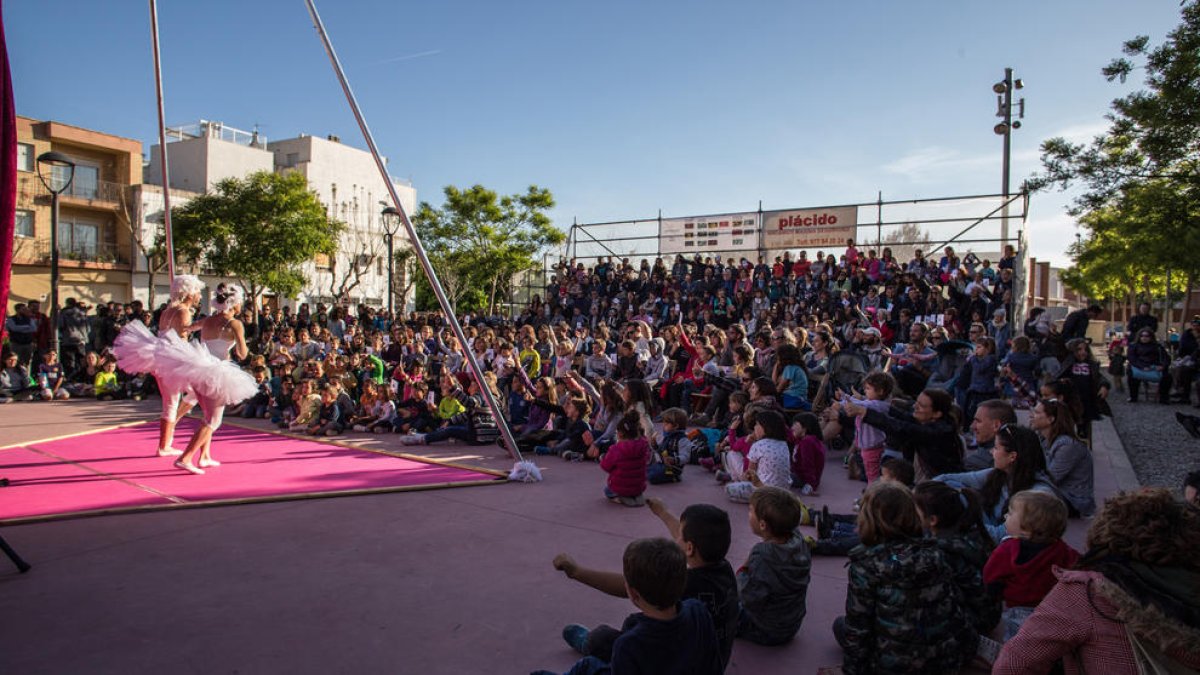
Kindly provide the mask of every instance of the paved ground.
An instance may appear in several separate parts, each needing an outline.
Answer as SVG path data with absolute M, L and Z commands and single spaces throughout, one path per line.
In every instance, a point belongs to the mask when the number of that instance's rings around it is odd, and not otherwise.
M 649 511 L 609 505 L 600 495 L 604 480 L 597 466 L 548 459 L 544 482 L 104 517 L 10 527 L 0 531 L 36 568 L 19 577 L 0 560 L 0 649 L 4 673 L 223 673 L 528 672 L 536 668 L 566 669 L 575 658 L 558 636 L 564 623 L 617 623 L 633 606 L 568 581 L 549 566 L 553 555 L 566 550 L 586 565 L 619 569 L 621 552 L 630 538 L 664 534 Z M 737 643 L 728 673 L 814 673 L 819 666 L 841 663 L 829 626 L 845 605 L 844 559 L 816 559 L 805 623 L 795 641 L 777 649 Z M 155 416 L 157 402 L 79 402 L 0 406 L 0 444 L 10 444 Z M 682 484 L 650 488 L 676 510 L 701 500 L 726 506 L 734 522 L 733 565 L 741 564 L 753 543 L 744 507 L 727 503 L 707 473 L 690 467 Z M 1137 485 L 1110 424 L 1099 425 L 1096 452 L 1098 497 Z M 845 511 L 861 487 L 845 479 L 839 455 L 830 456 L 822 493 L 808 502 Z M 498 449 L 435 445 L 428 454 L 500 469 L 512 464 Z M 1075 521 L 1067 539 L 1081 547 L 1087 522 Z M 395 436 L 359 437 L 366 443 L 399 447 Z
M 1136 404 L 1127 403 L 1127 392 L 1113 392 L 1110 398 L 1114 413 L 1114 423 L 1141 484 L 1166 487 L 1179 491 L 1188 471 L 1200 470 L 1200 440 L 1190 436 L 1176 420 L 1176 413 L 1200 416 L 1200 409 L 1184 404 L 1161 405 L 1156 402 L 1147 402 L 1145 396 Z

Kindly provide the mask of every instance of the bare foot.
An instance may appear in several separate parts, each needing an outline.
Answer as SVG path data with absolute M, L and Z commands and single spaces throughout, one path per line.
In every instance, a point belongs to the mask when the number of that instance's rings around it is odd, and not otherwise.
M 181 460 L 177 460 L 173 463 L 175 467 L 197 475 L 203 475 L 206 471 L 189 463 L 184 462 Z

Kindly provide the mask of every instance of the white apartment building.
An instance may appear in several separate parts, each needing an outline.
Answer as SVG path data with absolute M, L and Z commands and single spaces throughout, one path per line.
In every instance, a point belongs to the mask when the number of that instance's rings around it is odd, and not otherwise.
M 256 131 L 248 132 L 203 119 L 196 124 L 170 128 L 168 132 L 168 155 L 172 208 L 181 205 L 196 194 L 211 190 L 214 184 L 224 178 L 241 177 L 257 171 L 300 172 L 332 217 L 346 224 L 337 255 L 331 259 L 323 256 L 304 265 L 309 282 L 296 299 L 273 299 L 279 305 L 293 305 L 299 302 L 387 307 L 387 247 L 381 212 L 390 197 L 369 152 L 343 144 L 335 137 L 319 138 L 303 134 L 295 138 L 269 142 Z M 139 221 L 145 247 L 149 248 L 162 222 L 162 205 L 161 176 L 159 145 L 154 145 L 144 174 L 147 184 L 134 201 L 142 207 Z M 408 181 L 391 177 L 406 213 L 412 214 L 416 206 L 416 192 Z M 395 307 L 399 313 L 412 305 L 412 297 L 399 297 L 406 276 L 414 270 L 397 270 Z M 135 273 L 136 297 L 147 297 L 148 276 L 144 254 Z M 394 251 L 407 247 L 407 238 L 402 228 L 395 236 Z M 155 301 L 160 303 L 165 276 L 156 280 Z M 222 279 L 203 277 L 212 287 Z

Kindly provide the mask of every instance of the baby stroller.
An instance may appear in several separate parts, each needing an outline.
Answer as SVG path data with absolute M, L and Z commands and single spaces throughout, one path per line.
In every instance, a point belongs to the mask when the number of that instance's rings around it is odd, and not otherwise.
M 938 357 L 935 362 L 929 379 L 926 383 L 925 388 L 938 388 L 952 393 L 957 386 L 960 378 L 960 373 L 974 350 L 974 346 L 969 342 L 961 340 L 948 340 L 935 347 Z
M 813 406 L 814 410 L 823 408 L 835 399 L 834 393 L 838 390 L 849 393 L 853 390 L 861 390 L 862 382 L 870 371 L 870 365 L 866 356 L 858 352 L 840 351 L 829 358 L 826 373 L 823 377 L 815 395 L 813 399 Z

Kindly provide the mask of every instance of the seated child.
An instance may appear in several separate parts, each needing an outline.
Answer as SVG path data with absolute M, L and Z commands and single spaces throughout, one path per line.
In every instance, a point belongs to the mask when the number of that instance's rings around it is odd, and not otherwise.
M 341 392 L 340 386 L 334 383 L 330 383 L 323 387 L 320 396 L 320 403 L 316 420 L 309 424 L 305 431 L 310 435 L 325 436 L 336 436 L 344 430 L 344 424 L 338 399 Z
M 565 415 L 567 422 L 564 438 L 549 446 L 535 446 L 535 453 L 539 455 L 557 455 L 568 461 L 581 461 L 585 459 L 588 446 L 585 436 L 592 431 L 588 422 L 591 409 L 590 400 L 582 396 L 569 396 L 564 407 L 554 406 L 551 410 L 556 413 Z
M 315 382 L 311 380 L 302 380 L 300 384 L 295 390 L 294 394 L 295 404 L 295 417 L 285 424 L 288 431 L 297 432 L 305 431 L 317 421 L 322 403 L 322 396 L 315 391 Z
M 736 577 L 726 557 L 731 543 L 731 528 L 729 516 L 723 509 L 709 504 L 695 504 L 687 507 L 677 519 L 659 499 L 647 499 L 648 508 L 665 524 L 673 539 L 685 550 L 688 568 L 683 597 L 701 600 L 714 620 L 722 667 L 728 664 L 736 631 L 739 612 Z M 612 644 L 621 633 L 615 628 L 602 624 L 590 630 L 578 624 L 570 624 L 563 629 L 563 638 L 583 656 L 595 656 L 605 662 L 611 661 Z M 616 597 L 627 597 L 622 574 L 580 567 L 570 555 L 560 554 L 554 558 L 554 566 L 569 578 Z
M 831 514 L 826 506 L 818 513 L 814 513 L 812 518 L 818 532 L 818 539 L 809 543 L 813 555 L 846 555 L 855 547 L 861 543 L 857 530 L 858 514 Z M 884 457 L 881 463 L 881 476 L 878 482 L 890 482 L 910 487 L 915 479 L 915 469 L 911 463 L 901 458 L 893 457 Z
M 791 484 L 790 450 L 787 441 L 787 425 L 782 415 L 770 409 L 756 414 L 754 430 L 751 436 L 753 443 L 747 455 L 747 465 L 743 476 L 731 475 L 734 480 L 725 486 L 728 498 L 732 501 L 740 503 L 748 503 L 752 492 L 757 488 L 765 485 L 779 487 L 787 490 Z
M 42 357 L 43 361 L 38 368 L 38 382 L 40 390 L 40 397 L 44 400 L 66 400 L 70 398 L 70 394 L 63 386 L 66 382 L 61 364 L 58 362 L 57 353 L 53 350 L 47 350 Z
M 727 436 L 716 443 L 712 457 L 699 459 L 699 464 L 710 471 L 717 471 L 718 467 L 723 467 L 723 455 L 728 452 L 731 440 L 739 438 L 739 432 L 741 428 L 741 421 L 742 415 L 749 401 L 748 395 L 742 391 L 736 391 L 729 396 L 729 408 L 730 424 Z
M 956 673 L 974 656 L 980 638 L 967 616 L 959 589 L 954 584 L 953 573 L 935 541 L 923 537 L 921 521 L 909 489 L 896 483 L 882 480 L 866 488 L 857 524 L 863 545 L 850 553 L 846 606 L 847 614 L 834 621 L 833 632 L 844 652 L 843 671 L 849 675 L 881 673 Z
M 649 443 L 643 434 L 640 416 L 636 411 L 626 411 L 618 425 L 618 442 L 611 446 L 601 459 L 600 466 L 608 475 L 607 482 L 604 493 L 608 500 L 628 506 L 641 506 L 645 504 L 644 492 L 647 486 L 647 468 L 651 452 Z
M 992 593 L 1003 597 L 1005 607 L 1002 617 L 1005 627 L 1005 642 L 1015 636 L 1021 625 L 1058 581 L 1052 567 L 1070 568 L 1074 566 L 1080 557 L 1079 553 L 1060 539 L 1066 530 L 1068 517 L 1067 507 L 1057 496 L 1040 491 L 1026 490 L 1012 496 L 1004 525 L 1008 535 L 992 553 L 983 569 L 983 578 Z
M 525 396 L 526 389 L 523 378 L 514 376 L 509 379 L 507 402 L 508 422 L 515 432 L 528 421 L 530 405 Z M 505 382 L 501 378 L 501 383 Z
M 797 415 L 792 426 L 793 437 L 797 439 L 791 458 L 791 466 L 792 486 L 799 488 L 804 495 L 817 495 L 826 461 L 827 448 L 822 438 L 821 424 L 815 414 L 805 412 Z
M 798 498 L 785 488 L 768 485 L 757 489 L 750 495 L 749 520 L 752 532 L 763 540 L 753 546 L 746 563 L 736 572 L 741 605 L 737 631 L 738 636 L 761 645 L 779 645 L 790 641 L 799 629 L 806 613 L 806 595 L 810 578 L 811 558 L 803 537 L 796 531 L 805 510 Z
M 124 391 L 118 380 L 116 372 L 117 365 L 114 359 L 107 359 L 103 364 L 101 371 L 96 374 L 94 382 L 94 394 L 98 400 L 112 400 L 118 398 L 124 398 Z M 18 391 L 13 397 L 19 400 L 22 392 Z M 35 388 L 26 386 L 25 391 L 34 391 Z
M 687 579 L 687 558 L 676 542 L 660 538 L 635 540 L 626 548 L 623 561 L 624 583 L 629 598 L 641 612 L 628 616 L 612 647 L 612 659 L 609 665 L 596 656 L 586 656 L 572 668 L 571 673 L 654 673 L 658 675 L 719 675 L 723 672 L 718 644 L 711 616 L 698 599 L 682 599 Z
M 417 382 L 412 384 L 411 389 L 412 398 L 403 399 L 397 406 L 396 415 L 392 421 L 392 428 L 399 433 L 425 433 L 432 430 L 435 425 L 435 409 L 428 400 L 428 385 L 424 382 Z
M 661 484 L 681 481 L 683 468 L 690 454 L 691 441 L 687 438 L 686 431 L 688 415 L 682 408 L 670 408 L 662 413 L 662 438 L 655 445 L 648 472 L 648 479 L 650 484 Z
M 271 398 L 271 388 L 267 380 L 267 370 L 265 366 L 256 366 L 252 372 L 255 381 L 258 386 L 258 390 L 256 394 L 241 404 L 240 414 L 243 419 L 255 419 L 267 416 Z
M 992 538 L 982 523 L 980 500 L 976 492 L 968 488 L 960 489 L 939 481 L 924 481 L 913 489 L 914 501 L 924 528 L 937 543 L 954 575 L 954 582 L 959 587 L 970 622 L 981 635 L 989 635 L 1000 620 L 1001 608 L 997 597 L 988 592 L 983 582 L 983 569 L 993 548 Z

